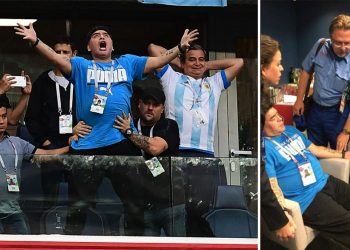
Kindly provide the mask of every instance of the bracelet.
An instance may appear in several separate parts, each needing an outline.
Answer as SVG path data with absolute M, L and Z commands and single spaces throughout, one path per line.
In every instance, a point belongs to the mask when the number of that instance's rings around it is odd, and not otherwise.
M 180 52 L 181 54 L 182 52 L 182 54 L 186 52 L 186 50 L 183 50 L 180 43 L 177 45 L 177 46 Z
M 342 157 L 344 160 L 345 156 L 345 150 L 343 150 L 342 153 Z
M 35 48 L 37 46 L 40 41 L 40 40 L 41 39 L 37 38 L 34 44 L 31 45 L 32 48 Z
M 346 130 L 348 129 L 343 129 L 343 131 L 342 131 L 344 135 L 350 135 L 350 131 Z

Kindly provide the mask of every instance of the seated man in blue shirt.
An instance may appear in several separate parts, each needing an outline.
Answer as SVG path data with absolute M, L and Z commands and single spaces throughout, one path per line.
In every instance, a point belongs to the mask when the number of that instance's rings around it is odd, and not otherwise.
M 321 146 L 317 146 L 306 139 L 304 135 L 292 126 L 285 126 L 283 119 L 271 105 L 262 103 L 261 112 L 264 118 L 263 134 L 263 140 L 265 152 L 265 159 L 266 163 L 265 168 L 270 181 L 272 190 L 274 191 L 282 207 L 284 206 L 284 198 L 299 202 L 305 225 L 320 231 L 322 235 L 332 239 L 336 242 L 343 245 L 350 249 L 350 185 L 324 172 L 317 157 L 322 158 L 342 158 L 350 159 L 350 152 L 340 152 Z

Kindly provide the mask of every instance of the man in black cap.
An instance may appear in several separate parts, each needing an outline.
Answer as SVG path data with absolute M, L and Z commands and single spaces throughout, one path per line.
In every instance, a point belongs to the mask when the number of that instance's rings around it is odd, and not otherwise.
M 164 111 L 165 96 L 162 89 L 153 87 L 144 90 L 141 95 L 138 105 L 139 113 L 140 118 L 134 121 L 137 127 L 137 132 L 131 128 L 131 118 L 124 113 L 123 117 L 117 116 L 114 127 L 118 129 L 124 134 L 126 134 L 128 139 L 141 149 L 147 166 L 143 181 L 144 189 L 144 201 L 143 205 L 144 215 L 144 234 L 147 236 L 160 236 L 162 227 L 167 236 L 186 236 L 185 221 L 185 211 L 183 183 L 178 183 L 184 179 L 177 175 L 181 172 L 173 168 L 170 172 L 169 165 L 165 158 L 158 160 L 157 157 L 168 156 L 177 156 L 180 142 L 178 125 L 174 120 L 166 118 L 162 115 Z M 171 178 L 175 175 L 181 178 Z M 177 183 L 173 183 L 173 181 L 172 180 L 176 179 Z
M 163 92 L 160 88 L 152 87 L 143 91 L 139 100 L 138 106 L 140 118 L 134 121 L 137 127 L 137 131 L 131 127 L 131 118 L 129 113 L 128 117 L 124 112 L 122 117 L 118 115 L 114 127 L 120 130 L 132 142 L 139 148 L 144 151 L 143 155 L 147 158 L 162 155 L 178 155 L 179 135 L 179 131 L 177 123 L 171 119 L 165 118 L 162 116 L 164 109 L 165 96 Z

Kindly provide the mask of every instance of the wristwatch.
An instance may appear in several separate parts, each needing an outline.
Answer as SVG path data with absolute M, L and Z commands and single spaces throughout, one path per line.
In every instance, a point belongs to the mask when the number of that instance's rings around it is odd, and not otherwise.
M 348 135 L 350 135 L 350 131 L 346 129 L 343 129 L 342 133 L 343 131 L 343 134 Z
M 129 137 L 133 134 L 133 130 L 130 128 L 129 128 L 125 130 L 124 134 L 126 138 L 131 138 Z

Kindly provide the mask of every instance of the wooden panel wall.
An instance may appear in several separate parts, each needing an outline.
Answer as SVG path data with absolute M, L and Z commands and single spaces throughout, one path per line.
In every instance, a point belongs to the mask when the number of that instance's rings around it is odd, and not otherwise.
M 228 157 L 230 148 L 231 149 L 239 150 L 238 120 L 237 93 L 237 86 L 235 78 L 231 83 L 231 86 L 221 94 L 218 112 L 217 123 L 214 143 L 215 157 Z M 209 52 L 209 60 L 221 59 L 226 58 L 232 58 L 236 57 L 234 53 L 216 52 Z M 211 71 L 210 74 L 211 75 L 215 73 L 215 71 Z

